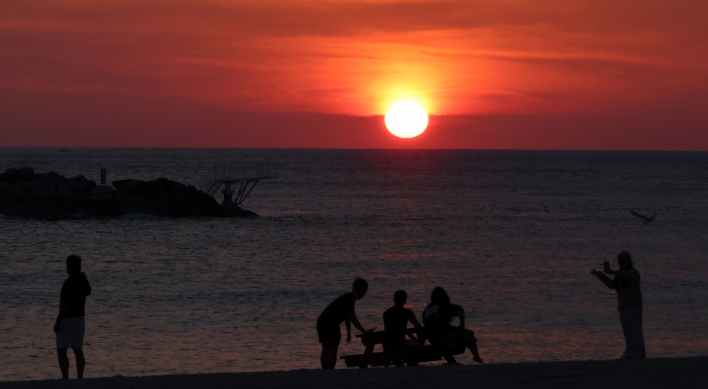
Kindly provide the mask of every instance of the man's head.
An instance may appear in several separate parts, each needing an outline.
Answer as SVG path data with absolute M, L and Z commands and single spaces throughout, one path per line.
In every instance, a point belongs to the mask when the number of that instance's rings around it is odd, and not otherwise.
M 633 264 L 630 253 L 626 251 L 623 251 L 618 254 L 617 259 L 620 269 L 621 270 L 627 270 L 632 268 Z
M 401 307 L 405 305 L 407 301 L 407 293 L 403 290 L 397 290 L 394 294 L 393 300 L 395 305 Z
M 352 291 L 357 299 L 362 299 L 365 295 L 368 289 L 368 282 L 364 279 L 360 277 L 357 277 L 354 281 L 352 285 Z
M 79 256 L 75 255 L 71 255 L 67 257 L 66 262 L 66 269 L 68 274 L 70 275 L 75 274 L 79 274 L 81 271 L 81 259 Z

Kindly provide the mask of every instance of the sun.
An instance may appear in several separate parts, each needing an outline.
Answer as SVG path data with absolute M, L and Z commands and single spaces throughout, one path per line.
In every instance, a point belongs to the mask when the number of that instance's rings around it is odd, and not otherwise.
M 394 135 L 403 138 L 413 138 L 423 133 L 428 125 L 428 114 L 422 106 L 412 101 L 403 101 L 395 104 L 389 109 L 385 116 L 385 124 L 388 130 Z

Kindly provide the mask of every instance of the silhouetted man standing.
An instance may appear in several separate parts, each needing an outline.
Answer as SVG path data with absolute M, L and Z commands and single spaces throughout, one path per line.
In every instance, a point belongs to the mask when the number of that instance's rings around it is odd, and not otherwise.
M 590 273 L 598 278 L 607 286 L 611 289 L 615 289 L 618 296 L 618 310 L 620 313 L 620 319 L 626 343 L 626 348 L 621 358 L 624 359 L 642 359 L 646 358 L 645 347 L 642 326 L 642 312 L 643 306 L 640 285 L 640 274 L 633 266 L 630 253 L 623 251 L 618 254 L 617 258 L 620 270 L 616 271 L 608 268 L 604 270 L 605 273 L 614 275 L 614 279 L 611 279 L 601 272 L 594 269 Z
M 60 299 L 60 310 L 54 326 L 54 331 L 56 335 L 56 340 L 59 366 L 64 379 L 69 379 L 69 361 L 67 353 L 68 347 L 72 348 L 76 358 L 77 370 L 77 378 L 83 378 L 85 360 L 82 348 L 85 329 L 84 310 L 86 296 L 91 293 L 91 288 L 85 273 L 81 272 L 81 257 L 74 255 L 69 255 L 66 261 L 66 269 L 69 276 L 65 281 L 61 290 Z
M 367 330 L 359 323 L 355 313 L 355 301 L 363 298 L 368 290 L 368 282 L 361 277 L 357 277 L 353 283 L 351 292 L 346 293 L 335 300 L 326 307 L 317 320 L 317 329 L 319 341 L 322 345 L 321 362 L 322 369 L 334 369 L 337 361 L 337 350 L 341 339 L 340 324 L 345 321 L 347 332 L 347 341 L 351 341 L 351 323 L 363 333 L 373 331 L 373 329 Z

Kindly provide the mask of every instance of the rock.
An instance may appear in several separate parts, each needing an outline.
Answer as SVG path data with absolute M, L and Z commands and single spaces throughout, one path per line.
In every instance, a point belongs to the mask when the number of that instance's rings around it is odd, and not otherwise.
M 121 193 L 128 195 L 136 196 L 142 196 L 144 193 L 145 182 L 140 180 L 127 179 L 129 180 L 123 180 L 113 181 L 112 185 Z
M 156 207 L 158 216 L 167 217 L 199 217 L 203 216 L 220 217 L 224 216 L 223 210 L 216 200 L 212 197 L 203 192 L 199 191 L 192 186 L 186 186 L 178 182 L 161 178 L 156 180 L 145 182 L 144 189 L 144 194 L 152 200 Z
M 97 206 L 83 209 L 83 213 L 91 215 L 101 217 L 113 218 L 122 216 L 128 213 L 128 212 L 118 207 L 114 206 L 104 205 L 106 206 Z
M 122 209 L 129 213 L 138 214 L 147 214 L 156 215 L 158 214 L 157 209 L 154 204 L 151 200 L 143 196 L 131 196 L 122 204 Z
M 53 171 L 48 172 L 50 173 L 43 173 L 45 174 L 37 173 L 39 174 L 34 174 L 33 179 L 34 181 L 38 180 L 45 181 L 58 180 L 61 176 L 57 173 Z
M 66 187 L 60 187 L 52 196 L 57 203 L 62 203 L 68 205 L 77 205 L 79 201 L 80 197 Z
M 16 183 L 21 182 L 28 182 L 32 181 L 34 174 L 33 168 L 25 167 L 26 168 L 15 169 L 11 168 L 6 170 L 4 175 L 6 182 L 12 182 Z
M 20 183 L 0 182 L 0 199 L 5 195 L 16 194 L 23 194 L 28 185 L 27 183 Z
M 201 216 L 199 209 L 199 205 L 196 196 L 184 188 L 175 187 L 168 192 L 164 192 L 157 195 L 152 198 L 158 212 L 157 215 L 164 217 L 192 217 Z
M 16 179 L 20 182 L 27 182 L 32 180 L 34 175 L 34 171 L 33 168 L 29 167 L 24 167 L 26 168 L 21 168 L 17 170 L 16 175 Z
M 85 198 L 83 202 L 83 205 L 90 207 L 108 206 L 113 207 L 119 206 L 120 204 L 112 193 L 98 193 L 100 194 L 90 195 Z
M 259 216 L 254 212 L 243 209 L 238 206 L 234 204 L 223 204 L 224 213 L 226 217 L 254 217 Z
M 60 176 L 57 172 L 52 171 L 44 174 L 36 174 L 31 184 L 32 185 L 38 182 L 44 183 L 42 186 L 42 190 L 35 194 L 53 194 L 56 192 L 58 184 L 60 180 L 66 180 L 65 178 Z
M 258 216 L 237 206 L 222 206 L 211 196 L 191 186 L 163 178 L 145 182 L 140 180 L 119 180 L 112 183 L 114 187 L 100 186 L 80 175 L 73 178 L 66 178 L 54 172 L 35 174 L 32 168 L 10 169 L 0 176 L 0 211 L 9 216 L 48 218 L 118 217 L 130 213 L 150 214 L 165 217 L 211 217 Z
M 111 187 L 107 186 L 96 186 L 92 188 L 88 194 L 90 196 L 99 195 L 103 195 L 107 194 L 112 195 L 116 193 L 116 190 Z
M 75 178 L 67 179 L 66 182 L 67 186 L 75 193 L 80 196 L 84 196 L 88 194 L 93 188 L 97 186 L 95 182 L 87 180 L 84 176 L 78 174 Z
M 2 207 L 3 213 L 7 216 L 18 217 L 41 218 L 47 218 L 56 217 L 56 215 L 62 213 L 66 207 L 63 203 L 59 203 L 50 195 L 9 195 L 3 202 Z
M 152 181 L 145 182 L 144 190 L 143 194 L 147 197 L 151 198 L 158 195 L 168 192 L 174 184 L 181 184 L 164 178 L 160 178 Z

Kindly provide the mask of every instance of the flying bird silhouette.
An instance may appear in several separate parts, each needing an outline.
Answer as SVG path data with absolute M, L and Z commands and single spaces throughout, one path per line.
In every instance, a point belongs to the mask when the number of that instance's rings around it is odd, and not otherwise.
M 658 214 L 659 213 L 652 215 L 654 216 L 648 217 L 646 216 L 638 213 L 633 210 L 630 211 L 631 214 L 640 218 L 644 220 L 644 224 L 646 224 L 651 223 Z

